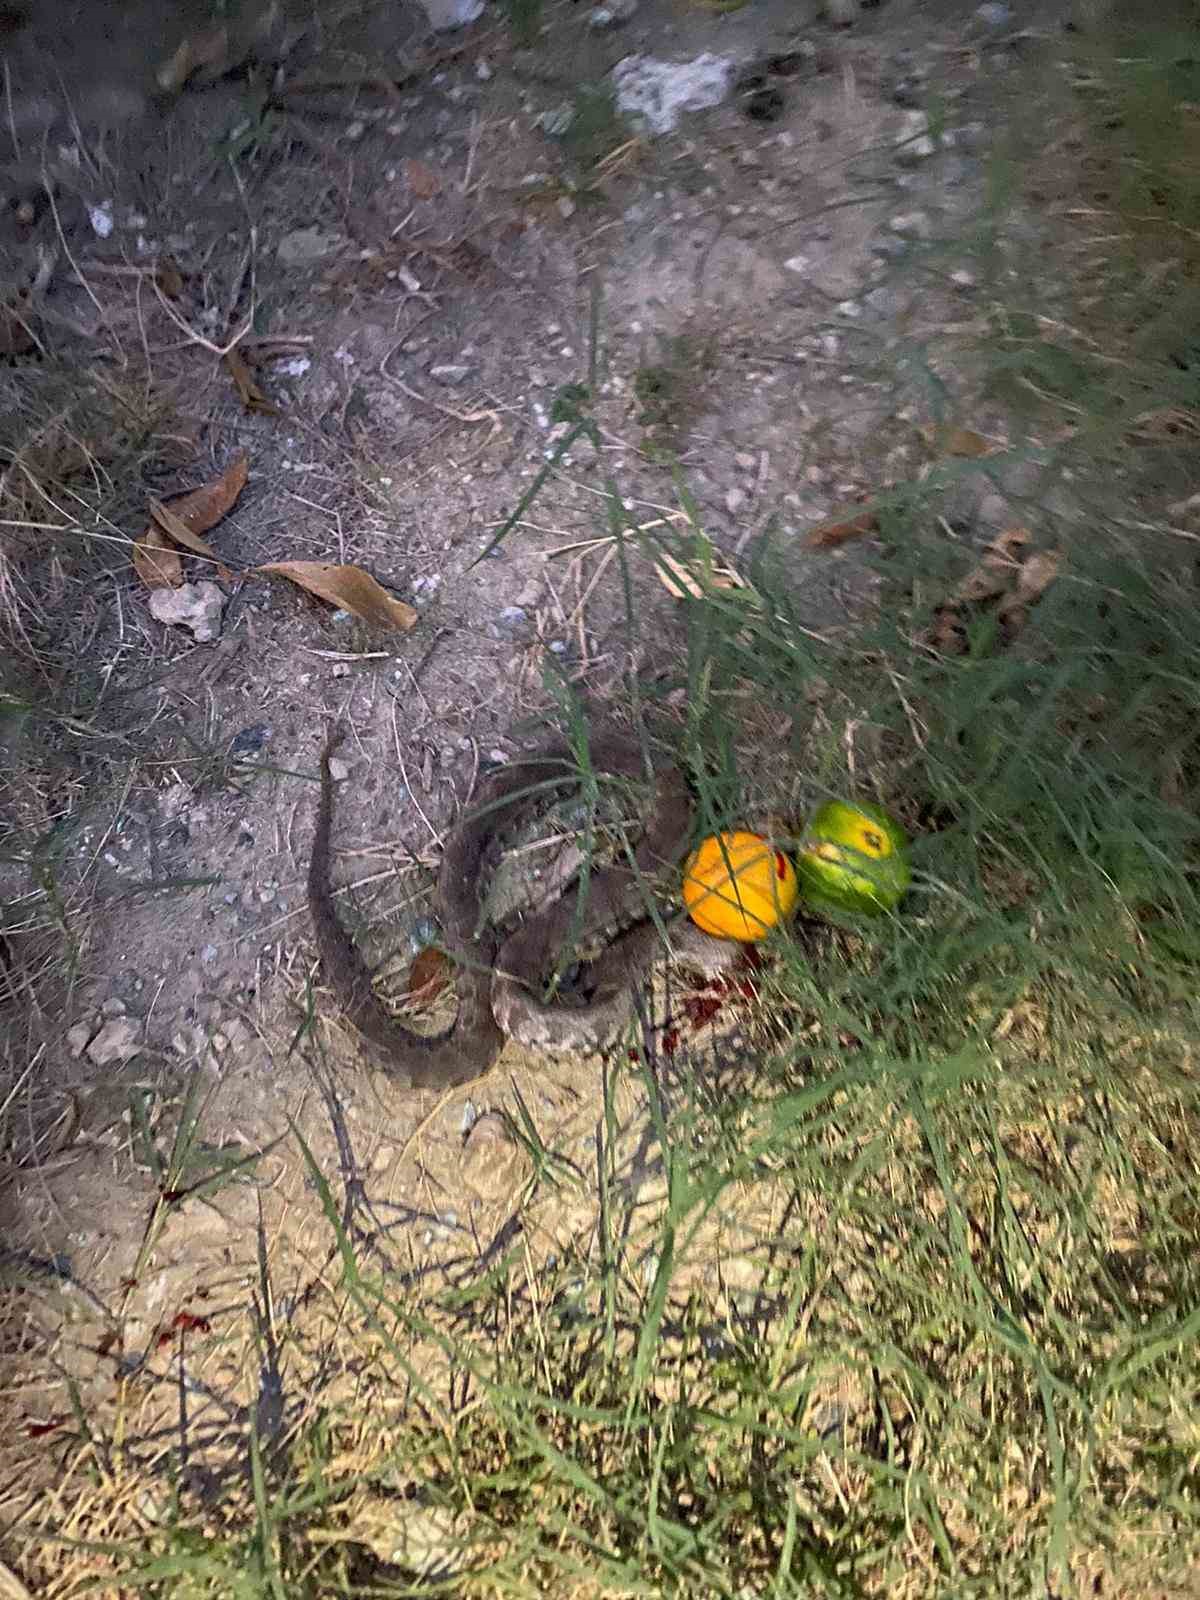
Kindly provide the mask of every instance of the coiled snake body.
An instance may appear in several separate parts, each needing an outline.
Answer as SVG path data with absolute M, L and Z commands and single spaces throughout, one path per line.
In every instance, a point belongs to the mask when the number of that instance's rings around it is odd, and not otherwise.
M 329 867 L 334 788 L 328 762 L 342 735 L 335 730 L 322 755 L 321 786 L 308 879 L 308 895 L 323 972 L 340 1008 L 385 1071 L 417 1088 L 466 1084 L 488 1070 L 510 1035 L 530 1046 L 552 1050 L 590 1050 L 609 1040 L 629 1016 L 634 989 L 652 963 L 660 942 L 657 928 L 647 920 L 646 883 L 680 860 L 692 829 L 692 804 L 684 775 L 675 765 L 659 769 L 647 825 L 631 858 L 589 874 L 582 911 L 577 896 L 569 892 L 526 921 L 504 941 L 486 925 L 483 881 L 495 835 L 559 786 L 581 781 L 576 756 L 567 744 L 554 743 L 489 775 L 472 810 L 453 830 L 446 841 L 436 890 L 445 948 L 457 967 L 458 1017 L 445 1032 L 428 1037 L 408 1029 L 385 1009 L 372 987 L 371 974 L 333 907 Z M 540 999 L 543 980 L 571 944 L 600 936 L 639 913 L 642 921 L 609 941 L 588 968 L 590 1001 L 581 1007 L 544 1002 Z M 640 746 L 617 734 L 598 734 L 591 740 L 587 761 L 594 779 L 644 780 L 646 770 Z M 711 972 L 727 966 L 737 950 L 687 927 L 672 942 L 674 956 Z

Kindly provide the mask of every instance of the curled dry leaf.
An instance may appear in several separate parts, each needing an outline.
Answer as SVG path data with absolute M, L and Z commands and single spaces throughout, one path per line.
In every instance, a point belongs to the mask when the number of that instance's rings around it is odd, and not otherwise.
M 132 561 L 137 574 L 147 589 L 180 586 L 184 580 L 182 560 L 176 548 L 157 523 L 152 522 L 140 539 L 134 542 Z
M 154 281 L 161 293 L 168 299 L 177 299 L 182 296 L 184 288 L 184 279 L 178 266 L 170 255 L 159 258 L 154 270 Z
M 834 549 L 854 539 L 876 532 L 878 528 L 878 515 L 874 508 L 869 507 L 851 518 L 834 520 L 819 524 L 809 532 L 806 543 L 810 549 Z
M 240 400 L 246 412 L 278 417 L 279 409 L 266 395 L 257 383 L 246 360 L 236 348 L 227 352 L 223 360 L 235 386 Z
M 138 575 L 149 588 L 179 585 L 183 580 L 183 567 L 172 544 L 178 544 L 215 562 L 220 558 L 198 535 L 214 526 L 235 503 L 248 478 L 248 464 L 244 454 L 239 454 L 220 477 L 201 487 L 163 503 L 151 500 L 150 507 L 152 521 L 142 536 L 133 544 L 133 564 Z M 228 577 L 226 569 L 219 567 L 220 575 Z
M 161 503 L 151 500 L 150 505 L 151 516 L 157 529 L 188 550 L 212 562 L 224 582 L 230 575 L 211 546 L 197 534 L 193 533 L 184 521 Z
M 412 963 L 406 980 L 402 998 L 405 1005 L 428 1006 L 446 990 L 451 982 L 453 967 L 449 957 L 436 946 L 429 946 L 419 952 Z
M 674 599 L 703 598 L 706 593 L 714 590 L 728 590 L 747 588 L 746 581 L 732 568 L 715 564 L 709 559 L 701 559 L 691 564 L 685 562 L 660 549 L 655 555 L 656 571 L 660 581 Z
M 937 454 L 966 458 L 982 458 L 994 453 L 1001 447 L 973 430 L 951 425 L 924 425 L 919 431 L 924 442 Z
M 439 194 L 442 188 L 442 179 L 435 169 L 416 158 L 407 158 L 402 164 L 405 181 L 412 195 L 418 199 L 430 199 Z
M 204 32 L 186 36 L 173 53 L 157 70 L 156 79 L 160 88 L 169 94 L 181 90 L 194 73 L 204 68 L 217 75 L 229 65 L 230 40 L 228 27 L 222 25 Z
M 935 613 L 928 641 L 941 654 L 961 654 L 967 643 L 965 615 L 970 608 L 990 608 L 1001 626 L 1003 642 L 1010 642 L 1023 627 L 1030 609 L 1042 596 L 1061 570 L 1061 554 L 1047 551 L 1027 551 L 1032 537 L 1027 528 L 1017 526 L 1004 531 L 988 546 L 978 566 L 956 587 L 950 600 Z
M 388 594 L 372 576 L 356 566 L 306 561 L 286 561 L 262 565 L 256 571 L 280 575 L 311 593 L 372 623 L 406 631 L 415 625 L 419 614 L 414 608 Z

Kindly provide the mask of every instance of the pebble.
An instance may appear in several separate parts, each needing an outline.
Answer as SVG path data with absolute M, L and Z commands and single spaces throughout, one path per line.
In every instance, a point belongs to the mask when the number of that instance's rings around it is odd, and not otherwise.
M 349 242 L 344 235 L 314 227 L 296 229 L 283 236 L 276 248 L 277 259 L 284 267 L 301 267 L 319 263 L 338 253 Z
M 906 108 L 918 108 L 925 88 L 920 78 L 913 76 L 906 76 L 898 79 L 892 87 L 892 98 L 895 103 Z
M 976 8 L 975 17 L 985 26 L 991 28 L 1000 28 L 1009 24 L 1012 19 L 1012 12 L 1009 6 L 997 0 L 987 0 Z
M 638 0 L 606 0 L 606 3 L 595 6 L 588 16 L 588 26 L 595 30 L 603 30 L 618 27 L 629 21 L 634 15 L 637 9 Z
M 115 996 L 105 999 L 101 1006 L 101 1013 L 105 1018 L 117 1017 L 125 1015 L 127 1009 L 124 1001 Z
M 138 1054 L 140 1048 L 139 1039 L 140 1028 L 137 1022 L 127 1017 L 115 1017 L 105 1023 L 87 1048 L 86 1052 L 89 1060 L 97 1067 L 123 1063 Z
M 885 235 L 873 242 L 871 249 L 873 254 L 887 260 L 897 260 L 903 257 L 908 251 L 908 244 L 906 240 L 895 235 Z
M 896 141 L 895 159 L 903 164 L 916 164 L 935 154 L 937 145 L 929 133 L 929 118 L 923 110 L 915 109 L 905 113 L 901 132 Z
M 201 948 L 200 955 L 201 962 L 206 965 L 211 965 L 217 960 L 219 953 L 218 947 L 214 944 L 208 943 Z
M 835 310 L 838 315 L 850 319 L 856 319 L 862 315 L 862 306 L 856 300 L 844 300 L 836 305 Z
M 348 142 L 357 142 L 362 139 L 366 130 L 366 124 L 359 119 L 350 123 L 345 130 L 345 137 Z
M 73 1059 L 77 1059 L 82 1055 L 92 1037 L 94 1029 L 92 1023 L 81 1022 L 72 1026 L 66 1033 L 66 1045 Z
M 758 458 L 753 452 L 738 451 L 735 455 L 735 465 L 744 472 L 751 472 L 757 470 Z
M 520 605 L 511 605 L 503 608 L 498 615 L 498 620 L 500 624 L 509 629 L 515 629 L 521 627 L 527 623 L 528 617 L 526 610 Z
M 806 274 L 811 268 L 811 258 L 803 254 L 798 254 L 786 259 L 783 263 L 785 270 L 798 274 Z
M 731 515 L 736 513 L 745 505 L 747 497 L 744 491 L 736 487 L 732 487 L 726 493 L 724 499 L 726 509 Z
M 235 756 L 259 752 L 269 740 L 272 730 L 267 723 L 257 723 L 249 726 L 239 731 L 230 743 L 230 755 Z
M 951 282 L 962 291 L 975 287 L 976 283 L 975 275 L 966 268 L 954 269 L 950 275 Z
M 446 386 L 459 386 L 470 376 L 472 369 L 469 365 L 451 363 L 434 365 L 429 368 L 429 374 L 432 378 Z
M 213 582 L 206 580 L 194 583 L 187 583 L 175 588 L 157 588 L 151 591 L 148 607 L 155 619 L 167 624 L 177 624 L 188 628 L 197 642 L 208 642 L 216 638 L 219 632 L 225 597 L 221 589 Z
M 893 233 L 904 238 L 913 238 L 926 241 L 932 236 L 932 226 L 928 213 L 920 210 L 898 214 L 892 217 L 889 225 Z

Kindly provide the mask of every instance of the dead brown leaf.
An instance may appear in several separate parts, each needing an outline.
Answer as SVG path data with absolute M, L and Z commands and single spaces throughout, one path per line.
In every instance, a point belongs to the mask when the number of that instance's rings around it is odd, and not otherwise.
M 236 348 L 227 352 L 223 359 L 225 365 L 230 374 L 244 409 L 248 412 L 272 416 L 280 415 L 279 409 L 266 395 L 257 383 L 246 360 Z
M 972 429 L 949 425 L 924 425 L 919 431 L 923 440 L 936 454 L 967 458 L 981 458 L 994 453 L 1001 447 Z
M 142 536 L 134 543 L 132 560 L 137 575 L 148 589 L 180 586 L 184 579 L 182 559 L 173 544 L 156 522 L 151 522 Z
M 226 515 L 238 498 L 248 479 L 248 461 L 244 452 L 237 455 L 221 476 L 196 489 L 165 502 L 166 509 L 175 517 L 182 521 L 192 533 L 205 533 Z
M 416 158 L 406 158 L 402 164 L 405 181 L 412 195 L 418 199 L 431 199 L 440 193 L 443 186 L 440 174 L 428 164 Z
M 37 349 L 37 343 L 28 322 L 17 307 L 10 305 L 0 305 L 0 357 L 15 357 L 28 354 Z
M 256 571 L 280 575 L 315 595 L 372 623 L 407 631 L 417 623 L 419 614 L 414 608 L 388 594 L 373 577 L 357 566 L 307 561 L 286 561 L 262 565 Z
M 952 598 L 954 603 L 978 603 L 1009 591 L 1018 571 L 1021 559 L 1019 552 L 1029 543 L 1031 536 L 1028 530 L 1020 527 L 1014 527 L 1003 532 L 987 546 L 981 562 L 956 588 Z
M 217 575 L 228 579 L 228 570 L 220 565 L 218 556 L 198 535 L 214 526 L 235 503 L 249 476 L 246 455 L 237 455 L 221 476 L 207 484 L 164 503 L 150 500 L 151 521 L 144 534 L 134 543 L 133 563 L 139 576 L 148 587 L 178 586 L 183 580 L 183 567 L 173 545 L 179 545 L 218 563 Z
M 207 69 L 211 72 L 220 71 L 229 64 L 229 29 L 222 25 L 202 33 L 190 35 L 184 38 L 168 60 L 159 67 L 156 77 L 159 87 L 166 92 L 179 92 L 196 71 Z
M 1061 570 L 1062 558 L 1057 552 L 1027 550 L 1033 536 L 1027 528 L 1015 526 L 1002 532 L 986 549 L 978 566 L 956 587 L 950 600 L 936 611 L 927 640 L 941 654 L 960 654 L 966 648 L 967 634 L 965 616 L 971 607 L 986 607 L 995 601 L 994 614 L 1002 627 L 1003 642 L 1010 642 L 1024 626 L 1030 607 L 1038 601 Z
M 745 588 L 747 583 L 733 568 L 715 565 L 707 570 L 700 564 L 692 566 L 661 550 L 655 554 L 656 571 L 660 581 L 674 599 L 702 598 L 709 589 L 726 590 Z
M 172 540 L 195 554 L 210 560 L 215 565 L 215 575 L 226 582 L 231 575 L 211 546 L 197 534 L 193 533 L 184 521 L 161 503 L 151 500 L 149 504 L 154 525 Z
M 852 518 L 823 523 L 810 530 L 806 542 L 808 547 L 814 549 L 834 549 L 854 539 L 876 532 L 878 528 L 878 514 L 873 508 L 869 508 Z
M 159 259 L 155 268 L 155 283 L 164 296 L 169 299 L 177 299 L 181 297 L 184 287 L 183 276 L 174 260 L 169 255 Z
M 437 947 L 429 946 L 419 952 L 412 963 L 405 983 L 402 999 L 405 1005 L 428 1006 L 446 990 L 452 981 L 453 965 L 448 956 Z

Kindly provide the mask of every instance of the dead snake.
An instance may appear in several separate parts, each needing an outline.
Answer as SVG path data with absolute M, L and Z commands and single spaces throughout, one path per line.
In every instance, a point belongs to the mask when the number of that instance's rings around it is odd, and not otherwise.
M 649 822 L 631 858 L 590 874 L 581 914 L 576 894 L 567 892 L 503 941 L 486 925 L 482 881 L 493 841 L 528 805 L 581 778 L 575 754 L 566 743 L 552 743 L 495 771 L 485 780 L 472 811 L 453 829 L 446 841 L 436 890 L 445 949 L 456 965 L 457 1018 L 443 1033 L 427 1036 L 408 1029 L 385 1009 L 372 987 L 371 973 L 335 912 L 329 874 L 333 797 L 330 757 L 344 734 L 335 728 L 321 758 L 321 785 L 308 878 L 308 895 L 323 971 L 339 1007 L 384 1070 L 415 1088 L 459 1086 L 486 1073 L 510 1035 L 531 1046 L 551 1050 L 590 1050 L 611 1038 L 630 1014 L 634 989 L 654 959 L 660 941 L 655 923 L 646 921 L 645 883 L 681 858 L 692 827 L 692 804 L 684 774 L 673 764 L 657 771 Z M 640 913 L 643 921 L 609 941 L 589 968 L 590 1002 L 582 1007 L 541 1001 L 542 982 L 568 945 L 606 931 Z M 623 736 L 604 732 L 592 738 L 587 761 L 595 778 L 642 779 L 646 771 L 641 748 Z M 729 948 L 688 926 L 672 951 L 711 972 L 728 964 Z

